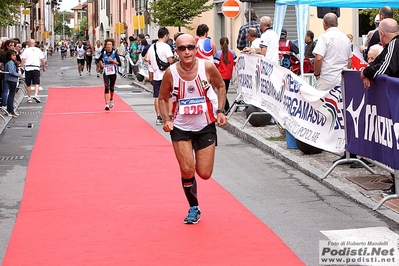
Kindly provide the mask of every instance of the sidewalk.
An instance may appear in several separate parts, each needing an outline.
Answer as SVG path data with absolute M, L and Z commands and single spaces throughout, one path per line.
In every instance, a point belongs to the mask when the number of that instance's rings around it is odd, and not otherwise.
M 322 179 L 330 169 L 334 161 L 342 155 L 338 155 L 324 151 L 320 154 L 308 155 L 303 154 L 299 149 L 288 149 L 285 138 L 277 125 L 268 125 L 264 127 L 255 127 L 248 123 L 244 126 L 246 119 L 245 112 L 239 111 L 232 114 L 225 129 L 240 138 L 273 155 L 286 163 L 343 195 L 366 207 L 371 209 L 375 208 L 382 197 L 380 189 L 374 189 L 376 183 L 384 185 L 386 180 L 391 176 L 389 172 L 376 166 L 371 168 L 376 172 L 375 176 L 364 168 L 352 168 L 347 164 L 343 164 L 336 166 L 326 178 Z M 377 212 L 394 221 L 399 223 L 399 199 L 393 199 L 384 203 Z M 133 84 L 142 88 L 152 93 L 152 86 L 149 84 L 144 85 L 142 82 L 134 81 Z M 371 186 L 367 189 L 347 179 L 349 178 L 354 179 L 359 178 L 361 184 Z M 228 98 L 231 104 L 236 95 L 233 87 L 228 94 Z M 363 184 L 365 180 L 369 180 L 369 183 Z

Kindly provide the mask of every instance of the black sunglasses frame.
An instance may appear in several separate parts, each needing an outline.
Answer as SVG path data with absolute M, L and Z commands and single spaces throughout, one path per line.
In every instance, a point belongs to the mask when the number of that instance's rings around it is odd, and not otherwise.
M 187 49 L 190 51 L 194 50 L 196 47 L 196 45 L 190 44 L 191 45 L 184 46 L 184 45 L 176 47 L 177 50 L 180 51 L 185 51 Z

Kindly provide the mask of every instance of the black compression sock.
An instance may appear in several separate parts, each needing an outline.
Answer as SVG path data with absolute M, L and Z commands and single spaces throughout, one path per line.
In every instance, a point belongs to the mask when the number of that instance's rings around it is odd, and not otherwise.
M 195 177 L 191 177 L 193 178 L 187 179 L 182 178 L 182 184 L 184 191 L 184 192 L 191 208 L 193 206 L 198 206 L 197 191 L 197 186 L 196 182 Z

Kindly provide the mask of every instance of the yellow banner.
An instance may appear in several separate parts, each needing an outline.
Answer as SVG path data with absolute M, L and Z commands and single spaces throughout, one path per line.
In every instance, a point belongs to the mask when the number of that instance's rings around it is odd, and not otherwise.
M 115 33 L 119 34 L 123 34 L 124 32 L 124 24 L 122 23 L 116 23 L 115 26 Z
M 43 38 L 45 39 L 49 38 L 49 32 L 48 31 L 44 31 L 43 34 Z
M 22 9 L 22 14 L 27 15 L 31 14 L 30 13 L 30 9 L 24 9 L 23 11 Z
M 145 24 L 144 15 L 140 15 L 138 16 L 134 16 L 132 17 L 133 23 L 133 28 L 134 30 L 138 30 L 145 29 Z

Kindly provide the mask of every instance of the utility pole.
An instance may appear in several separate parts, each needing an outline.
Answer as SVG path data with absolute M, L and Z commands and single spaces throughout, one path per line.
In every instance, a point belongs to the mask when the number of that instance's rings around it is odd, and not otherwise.
M 62 23 L 63 31 L 63 40 L 65 40 L 65 9 L 63 12 L 63 19 Z

